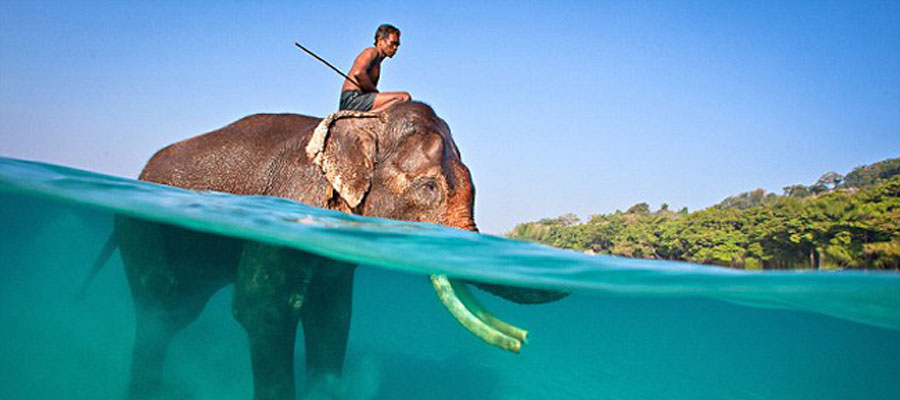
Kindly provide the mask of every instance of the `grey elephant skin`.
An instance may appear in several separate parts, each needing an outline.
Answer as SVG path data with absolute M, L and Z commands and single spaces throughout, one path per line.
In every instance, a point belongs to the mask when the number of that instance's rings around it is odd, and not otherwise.
M 310 205 L 360 215 L 437 224 L 468 230 L 477 230 L 473 217 L 474 189 L 470 172 L 463 163 L 447 124 L 425 103 L 411 102 L 395 106 L 380 114 L 334 120 L 327 136 L 313 139 L 319 118 L 290 114 L 260 114 L 246 117 L 221 129 L 170 145 L 154 155 L 141 173 L 140 180 L 191 189 L 286 198 Z M 293 360 L 296 330 L 302 322 L 306 348 L 307 392 L 332 385 L 341 374 L 350 326 L 354 270 L 357 266 L 294 249 L 209 234 L 117 215 L 112 236 L 120 249 L 135 305 L 136 331 L 128 398 L 149 398 L 158 394 L 164 362 L 171 338 L 197 318 L 211 296 L 224 286 L 235 283 L 233 314 L 248 334 L 251 357 L 255 399 L 295 399 Z M 502 296 L 523 303 L 538 303 L 563 297 L 557 292 L 484 286 Z M 317 153 L 307 151 L 311 140 L 323 140 Z

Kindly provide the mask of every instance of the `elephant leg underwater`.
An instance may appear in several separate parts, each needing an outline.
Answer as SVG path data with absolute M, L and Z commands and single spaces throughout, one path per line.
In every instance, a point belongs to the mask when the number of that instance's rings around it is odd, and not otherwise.
M 128 398 L 135 399 L 153 397 L 158 394 L 166 354 L 170 343 L 175 334 L 186 327 L 197 318 L 212 295 L 233 280 L 234 268 L 233 264 L 241 243 L 234 239 L 214 236 L 179 228 L 117 216 L 115 222 L 122 257 L 134 301 L 136 320 L 136 328 L 132 362 L 131 379 L 128 390 Z
M 294 366 L 295 333 L 302 316 L 307 346 L 307 370 L 314 379 L 308 379 L 307 388 L 318 383 L 312 381 L 322 375 L 338 376 L 343 362 L 349 328 L 352 282 L 354 266 L 293 249 L 257 243 L 248 243 L 241 258 L 236 281 L 233 310 L 235 317 L 245 329 L 249 337 L 256 400 L 283 399 L 295 399 Z
M 319 258 L 329 264 L 319 269 L 311 284 L 302 314 L 306 354 L 306 392 L 323 395 L 314 398 L 321 398 L 334 393 L 337 379 L 341 374 L 345 357 L 352 313 L 352 300 L 355 265 Z

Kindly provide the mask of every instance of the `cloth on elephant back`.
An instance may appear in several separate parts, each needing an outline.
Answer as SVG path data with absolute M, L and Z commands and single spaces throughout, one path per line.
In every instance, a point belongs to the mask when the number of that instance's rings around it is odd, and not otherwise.
M 354 194 L 353 190 L 347 190 L 347 183 L 341 178 L 341 174 L 335 164 L 335 161 L 328 157 L 325 151 L 328 136 L 331 125 L 338 119 L 349 118 L 379 118 L 383 123 L 385 116 L 383 113 L 377 113 L 365 111 L 342 110 L 331 114 L 324 118 L 315 129 L 305 149 L 307 156 L 317 165 L 321 168 L 327 179 L 331 182 L 333 189 L 339 193 L 347 202 L 351 208 L 355 208 L 361 201 L 363 196 Z

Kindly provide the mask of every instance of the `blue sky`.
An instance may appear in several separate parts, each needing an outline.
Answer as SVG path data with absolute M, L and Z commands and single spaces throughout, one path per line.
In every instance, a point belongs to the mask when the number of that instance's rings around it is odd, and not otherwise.
M 573 212 L 581 216 L 612 212 L 645 200 L 655 209 L 663 203 L 694 210 L 713 205 L 727 196 L 760 187 L 780 193 L 783 185 L 813 182 L 826 171 L 848 172 L 853 167 L 900 155 L 900 1 L 623 1 L 549 2 L 278 2 L 274 1 L 146 2 L 21 2 L 0 1 L 0 155 L 59 164 L 133 178 L 156 150 L 170 143 L 223 126 L 246 115 L 261 112 L 293 112 L 321 117 L 335 110 L 342 79 L 291 45 L 297 40 L 346 71 L 359 50 L 370 45 L 376 25 L 389 21 L 404 31 L 398 56 L 384 62 L 380 90 L 405 90 L 430 105 L 448 122 L 477 186 L 476 219 L 484 232 L 501 234 L 521 222 Z

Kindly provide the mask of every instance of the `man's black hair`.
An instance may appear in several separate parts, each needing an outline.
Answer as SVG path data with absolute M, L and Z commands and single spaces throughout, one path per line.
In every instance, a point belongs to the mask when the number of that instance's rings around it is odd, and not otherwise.
M 400 34 L 400 30 L 394 26 L 390 24 L 382 24 L 377 28 L 375 35 L 375 42 L 377 45 L 377 41 L 382 38 L 387 38 L 390 34 L 395 33 L 399 35 Z

